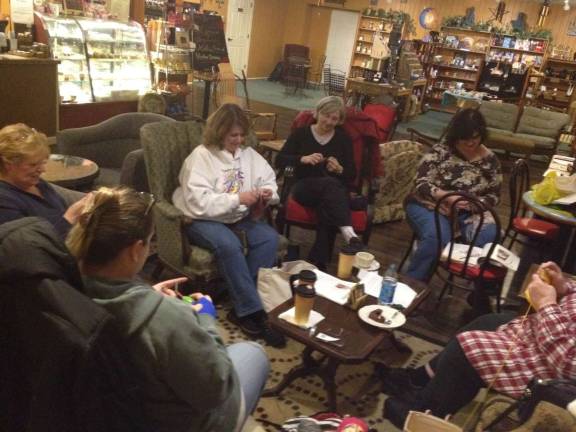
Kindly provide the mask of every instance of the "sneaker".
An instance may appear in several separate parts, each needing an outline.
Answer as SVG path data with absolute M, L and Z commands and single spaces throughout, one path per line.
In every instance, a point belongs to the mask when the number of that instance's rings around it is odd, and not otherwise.
M 251 337 L 257 337 L 261 336 L 262 330 L 260 325 L 252 318 L 252 314 L 245 317 L 238 317 L 232 308 L 227 315 L 227 319 L 232 323 L 237 326 L 247 335 Z
M 407 369 L 401 368 L 388 368 L 383 366 L 377 368 L 376 372 L 381 381 L 382 387 L 382 392 L 390 396 L 401 398 L 405 400 L 416 400 L 419 393 L 424 387 L 419 385 L 414 384 L 410 373 Z
M 239 327 L 245 334 L 251 338 L 262 338 L 269 345 L 280 349 L 286 345 L 286 340 L 283 335 L 270 327 L 265 313 L 262 311 L 243 317 L 238 317 L 233 309 L 227 315 L 227 319 L 232 323 Z
M 351 237 L 348 243 L 350 247 L 351 247 L 358 252 L 366 250 L 366 247 L 360 238 L 356 236 L 352 237 Z
M 260 337 L 262 337 L 267 344 L 273 347 L 278 348 L 284 348 L 286 345 L 286 338 L 279 332 L 270 327 L 269 322 L 264 322 L 262 325 L 262 331 Z

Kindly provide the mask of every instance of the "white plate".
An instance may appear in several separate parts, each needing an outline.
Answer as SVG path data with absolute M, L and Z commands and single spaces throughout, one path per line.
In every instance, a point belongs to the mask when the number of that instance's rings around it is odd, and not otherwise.
M 380 305 L 368 305 L 361 308 L 358 312 L 359 317 L 365 322 L 376 327 L 388 329 L 396 328 L 402 326 L 406 321 L 406 317 L 400 312 L 398 310 L 388 306 Z M 383 324 L 368 317 L 374 310 L 382 310 L 383 315 L 386 319 L 390 319 L 393 321 L 389 324 Z M 391 317 L 394 315 L 394 318 Z

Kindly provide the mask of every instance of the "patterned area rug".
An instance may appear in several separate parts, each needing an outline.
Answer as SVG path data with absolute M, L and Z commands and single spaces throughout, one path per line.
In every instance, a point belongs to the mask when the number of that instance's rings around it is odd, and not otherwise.
M 418 366 L 423 364 L 442 348 L 401 332 L 397 332 L 396 337 L 412 349 L 412 354 L 402 354 L 394 349 L 377 349 L 368 361 L 359 365 L 344 365 L 339 368 L 336 376 L 338 407 L 339 415 L 347 414 L 363 418 L 374 429 L 381 431 L 393 431 L 398 430 L 382 417 L 382 408 L 386 395 L 380 392 L 380 385 L 373 373 L 375 363 L 385 363 L 391 366 Z M 296 380 L 277 397 L 262 398 L 253 416 L 266 432 L 280 430 L 273 425 L 281 425 L 287 419 L 301 415 L 309 415 L 326 410 L 326 396 L 321 379 L 313 376 Z M 286 348 L 280 349 L 265 346 L 271 365 L 271 373 L 266 386 L 268 388 L 276 385 L 289 370 L 300 362 L 303 345 L 289 338 Z M 226 320 L 226 309 L 219 309 L 219 322 L 222 335 L 227 344 L 248 339 L 237 327 Z

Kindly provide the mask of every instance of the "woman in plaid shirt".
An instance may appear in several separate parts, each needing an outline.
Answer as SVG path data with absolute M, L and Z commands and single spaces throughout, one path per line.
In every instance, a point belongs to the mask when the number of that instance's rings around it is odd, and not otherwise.
M 548 262 L 539 267 L 549 275 L 550 283 L 544 282 L 535 272 L 527 289 L 536 313 L 511 320 L 508 314 L 491 314 L 483 316 L 472 322 L 447 344 L 443 351 L 424 366 L 416 369 L 389 369 L 383 373 L 384 392 L 393 395 L 385 401 L 384 416 L 401 429 L 409 410 L 423 411 L 430 409 L 434 415 L 441 417 L 454 413 L 471 401 L 482 387 L 492 386 L 495 390 L 518 399 L 532 378 L 576 378 L 576 282 L 564 277 L 556 263 Z

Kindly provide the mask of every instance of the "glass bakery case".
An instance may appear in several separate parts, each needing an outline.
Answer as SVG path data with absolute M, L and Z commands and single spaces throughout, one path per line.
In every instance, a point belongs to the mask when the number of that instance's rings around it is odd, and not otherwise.
M 100 20 L 85 18 L 73 18 L 52 17 L 36 12 L 43 26 L 54 57 L 61 61 L 59 68 L 60 94 L 62 102 L 95 102 L 129 100 L 134 100 L 151 89 L 151 77 L 149 60 L 143 28 L 136 22 L 125 23 L 109 20 Z
M 93 101 L 89 77 L 89 72 L 85 49 L 84 35 L 76 20 L 69 18 L 51 17 L 46 15 L 35 13 L 41 20 L 44 29 L 48 36 L 48 42 L 51 48 L 53 58 L 59 60 L 58 71 L 59 92 L 61 103 L 88 103 Z

